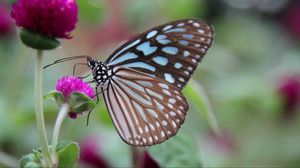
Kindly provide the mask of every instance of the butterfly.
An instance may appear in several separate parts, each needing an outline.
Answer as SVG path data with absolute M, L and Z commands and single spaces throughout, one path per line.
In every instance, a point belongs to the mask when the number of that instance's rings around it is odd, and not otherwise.
M 177 133 L 184 122 L 189 106 L 186 99 L 182 93 L 182 90 L 197 67 L 198 64 L 211 46 L 214 36 L 214 31 L 212 26 L 205 21 L 197 19 L 185 19 L 171 22 L 155 27 L 141 34 L 130 40 L 114 51 L 112 55 L 104 62 L 99 61 L 87 56 L 78 56 L 60 59 L 49 65 L 80 58 L 87 58 L 86 65 L 91 69 L 93 77 L 93 81 L 96 85 L 96 90 L 103 94 L 104 100 L 110 116 L 117 131 L 123 141 L 130 145 L 137 146 L 149 146 L 162 143 Z

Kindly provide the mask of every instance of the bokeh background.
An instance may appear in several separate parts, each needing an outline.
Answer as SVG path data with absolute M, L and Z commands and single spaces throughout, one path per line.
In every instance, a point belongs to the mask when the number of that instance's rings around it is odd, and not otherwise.
M 130 38 L 154 26 L 173 20 L 187 18 L 203 18 L 215 26 L 215 40 L 212 47 L 207 54 L 193 76 L 192 83 L 184 91 L 189 101 L 190 107 L 186 121 L 177 136 L 160 145 L 145 149 L 149 152 L 141 154 L 145 168 L 149 166 L 170 167 L 217 167 L 278 166 L 283 167 L 300 165 L 300 27 L 300 2 L 295 0 L 141 0 L 77 0 L 79 7 L 79 21 L 76 29 L 72 33 L 73 39 L 62 41 L 61 47 L 45 53 L 44 65 L 48 64 L 59 58 L 85 54 L 103 61 L 121 44 Z M 33 68 L 35 51 L 24 46 L 18 38 L 18 32 L 10 16 L 10 8 L 13 0 L 7 1 L 1 0 L 0 6 L 0 162 L 9 162 L 14 165 L 15 161 L 39 146 L 35 122 L 33 87 Z M 91 115 L 90 124 L 86 128 L 86 116 L 81 116 L 76 120 L 66 119 L 63 126 L 60 139 L 67 139 L 79 142 L 82 150 L 79 165 L 99 167 L 130 167 L 132 163 L 131 148 L 119 138 L 106 111 L 105 105 L 101 102 Z M 44 70 L 44 93 L 54 90 L 57 79 L 64 75 L 71 75 L 74 62 L 68 62 Z M 54 102 L 45 100 L 45 115 L 49 141 L 58 109 Z M 86 73 L 87 69 L 83 68 L 79 72 Z

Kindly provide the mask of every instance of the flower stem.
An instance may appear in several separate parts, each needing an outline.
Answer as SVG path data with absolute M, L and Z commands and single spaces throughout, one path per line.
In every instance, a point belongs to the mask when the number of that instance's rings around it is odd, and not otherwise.
M 131 146 L 132 163 L 132 167 L 135 168 L 140 168 L 141 166 L 141 152 L 137 147 Z
M 35 88 L 35 94 L 36 104 L 35 108 L 36 114 L 37 130 L 38 130 L 39 137 L 41 148 L 42 153 L 44 160 L 45 158 L 45 163 L 47 167 L 51 167 L 51 160 L 50 153 L 48 148 L 48 144 L 45 126 L 43 110 L 43 106 L 42 87 L 42 57 L 43 51 L 41 50 L 37 50 L 36 60 L 35 69 L 35 82 L 34 80 Z
M 203 88 L 199 83 L 194 80 L 191 80 L 190 82 L 191 86 L 195 89 L 196 94 L 200 95 L 202 103 L 197 102 L 195 103 L 201 106 L 201 104 L 204 104 L 204 109 L 202 110 L 210 127 L 210 128 L 215 135 L 222 136 L 222 132 L 220 127 L 216 118 L 209 100 L 206 93 L 205 92 Z M 198 108 L 201 109 L 202 109 L 202 107 Z
M 57 161 L 58 161 L 56 152 L 57 148 L 59 134 L 62 123 L 64 119 L 68 113 L 69 109 L 69 105 L 67 104 L 63 104 L 61 107 L 56 121 L 53 132 L 52 143 L 51 148 L 52 146 L 52 159 L 54 163 L 54 165 L 57 165 Z

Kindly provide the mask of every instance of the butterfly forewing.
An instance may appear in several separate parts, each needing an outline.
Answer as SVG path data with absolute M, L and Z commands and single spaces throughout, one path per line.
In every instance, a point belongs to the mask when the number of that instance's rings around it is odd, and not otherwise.
M 108 67 L 122 66 L 135 69 L 161 79 L 164 81 L 177 87 L 181 90 L 187 82 L 200 61 L 210 47 L 213 39 L 213 28 L 207 22 L 196 19 L 188 19 L 186 20 L 181 20 L 168 23 L 151 29 L 124 44 L 111 55 L 106 62 Z
M 114 124 L 121 138 L 128 144 L 136 146 L 147 146 L 161 143 L 177 133 L 180 127 L 183 123 L 185 119 L 185 114 L 188 109 L 188 105 L 185 98 L 180 91 L 180 89 L 168 83 L 161 79 L 133 69 L 131 68 L 117 67 L 113 69 L 115 75 L 110 79 L 110 83 L 106 89 L 107 90 L 102 90 L 107 107 Z

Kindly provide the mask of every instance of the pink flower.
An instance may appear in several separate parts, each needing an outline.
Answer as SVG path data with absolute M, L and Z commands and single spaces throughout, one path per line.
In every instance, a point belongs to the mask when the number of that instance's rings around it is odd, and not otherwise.
M 80 157 L 79 161 L 87 166 L 91 167 L 100 168 L 108 168 L 110 167 L 107 162 L 101 155 L 99 148 L 99 138 L 95 137 L 89 137 L 85 139 L 80 143 Z
M 75 27 L 77 21 L 78 7 L 75 0 L 19 0 L 13 5 L 11 15 L 15 19 L 17 26 L 24 28 L 28 30 L 38 32 L 45 36 L 52 38 L 67 38 L 67 39 L 71 38 L 70 33 Z
M 281 96 L 283 100 L 283 113 L 285 117 L 292 117 L 298 109 L 299 111 L 300 105 L 300 75 L 294 75 L 290 76 L 283 78 L 279 84 L 278 91 Z
M 227 131 L 222 131 L 220 135 L 215 134 L 214 132 L 210 131 L 208 135 L 210 141 L 214 144 L 214 148 L 215 148 L 217 152 L 223 153 L 227 153 L 227 154 L 235 152 L 237 147 L 236 144 L 235 140 L 232 134 L 231 134 Z
M 144 168 L 160 168 L 159 164 L 155 161 L 147 151 L 146 150 L 143 154 L 142 160 L 142 164 L 141 167 Z
M 80 79 L 76 77 L 70 76 L 72 77 L 65 76 L 58 80 L 58 81 L 56 85 L 56 90 L 62 93 L 64 97 L 64 100 L 67 102 L 72 92 L 79 92 L 84 94 L 90 97 L 91 98 L 93 98 L 95 94 L 94 91 L 94 89 L 87 84 L 89 83 L 84 82 Z M 73 119 L 77 118 L 77 113 L 75 112 L 70 112 L 69 114 L 70 118 L 74 118 Z
M 0 3 L 0 35 L 5 35 L 11 33 L 13 28 L 13 21 L 10 16 L 9 13 L 9 9 L 7 5 L 3 4 Z
M 291 3 L 293 4 L 289 6 L 285 14 L 284 19 L 285 25 L 292 35 L 293 35 L 298 38 L 300 38 L 300 7 L 300 3 L 298 2 L 294 2 L 296 3 Z

